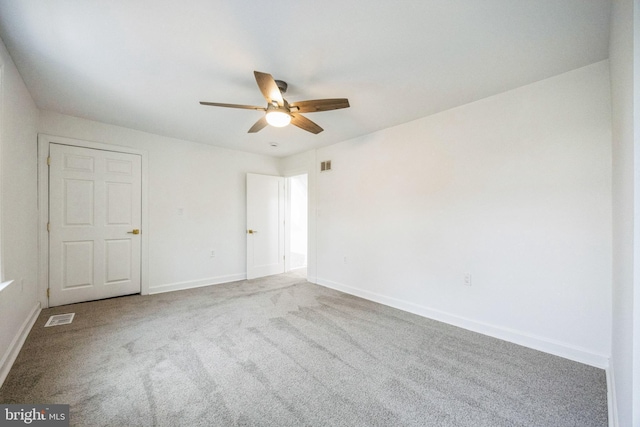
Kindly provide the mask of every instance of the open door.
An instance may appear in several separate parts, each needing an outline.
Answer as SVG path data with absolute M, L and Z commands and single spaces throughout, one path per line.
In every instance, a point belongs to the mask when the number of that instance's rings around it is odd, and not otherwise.
M 246 232 L 247 254 L 247 278 L 251 279 L 270 275 L 283 273 L 285 268 L 284 259 L 284 220 L 285 198 L 284 177 L 253 174 L 247 174 L 247 228 Z

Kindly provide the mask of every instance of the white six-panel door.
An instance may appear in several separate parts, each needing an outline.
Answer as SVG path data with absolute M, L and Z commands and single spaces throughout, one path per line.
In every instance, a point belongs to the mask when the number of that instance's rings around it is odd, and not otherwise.
M 138 155 L 56 144 L 50 144 L 49 191 L 49 220 L 50 224 L 49 243 L 49 305 L 53 306 L 137 293 L 141 290 L 140 260 L 141 252 L 140 234 L 134 234 L 141 226 L 141 157 Z
M 284 177 L 253 174 L 247 174 L 247 278 L 250 279 L 284 272 Z

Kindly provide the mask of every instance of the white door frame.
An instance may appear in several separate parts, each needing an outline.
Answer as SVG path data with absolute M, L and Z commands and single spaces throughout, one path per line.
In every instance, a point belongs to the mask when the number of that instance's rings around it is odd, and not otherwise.
M 291 183 L 290 178 L 301 175 L 307 175 L 307 264 L 308 266 L 309 250 L 309 216 L 310 218 L 309 209 L 309 174 L 306 169 L 299 173 L 289 173 L 284 175 L 285 181 L 285 242 L 284 246 L 285 250 L 285 272 L 291 271 L 291 227 L 292 223 L 291 218 Z
M 315 200 L 316 160 L 315 150 L 309 160 L 307 166 L 286 169 L 282 175 L 286 178 L 298 175 L 307 174 L 307 210 L 308 214 L 307 223 L 307 281 L 313 283 L 317 282 L 316 236 L 316 207 Z M 289 271 L 290 264 L 287 263 L 290 258 L 289 229 L 289 222 L 288 218 L 285 227 L 285 252 L 286 256 L 285 263 L 285 271 Z M 285 211 L 289 211 L 290 207 L 288 205 L 289 201 L 287 197 Z
M 38 207 L 39 213 L 38 236 L 39 241 L 38 262 L 38 299 L 42 308 L 49 308 L 47 293 L 49 285 L 49 235 L 47 229 L 47 225 L 49 218 L 49 174 L 47 160 L 49 153 L 49 147 L 51 143 L 109 151 L 140 155 L 142 162 L 142 177 L 141 238 L 141 295 L 149 294 L 148 219 L 148 156 L 146 151 L 117 145 L 93 142 L 43 134 L 38 134 Z

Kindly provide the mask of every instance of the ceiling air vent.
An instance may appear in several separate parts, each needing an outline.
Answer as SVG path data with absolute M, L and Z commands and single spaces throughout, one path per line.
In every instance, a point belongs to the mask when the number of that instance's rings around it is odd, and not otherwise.
M 51 316 L 45 325 L 45 327 L 58 326 L 60 325 L 71 324 L 75 315 L 75 313 L 67 313 L 69 314 L 65 314 L 55 315 Z
M 328 161 L 322 161 L 320 171 L 323 172 L 331 170 L 331 160 L 326 160 Z

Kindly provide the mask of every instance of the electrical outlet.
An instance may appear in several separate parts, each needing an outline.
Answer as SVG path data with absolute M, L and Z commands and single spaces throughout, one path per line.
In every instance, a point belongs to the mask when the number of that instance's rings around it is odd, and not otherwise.
M 215 250 L 211 250 L 210 252 L 210 256 L 211 258 L 215 258 L 216 256 L 216 252 Z
M 344 256 L 343 260 L 344 264 L 347 264 L 348 263 L 348 259 L 347 256 Z
M 471 274 L 469 273 L 465 273 L 464 278 L 464 285 L 467 286 L 471 286 L 472 283 L 471 278 Z

